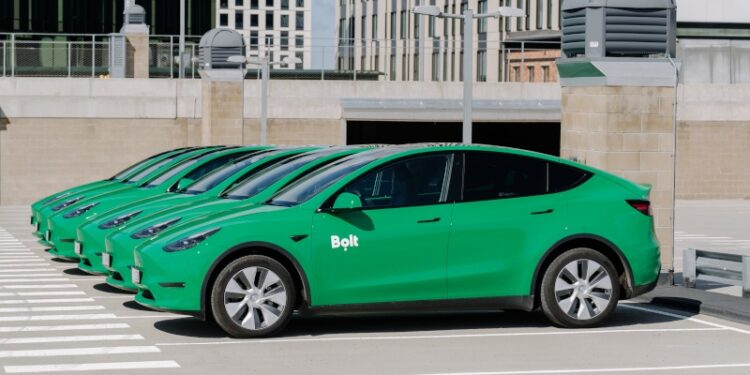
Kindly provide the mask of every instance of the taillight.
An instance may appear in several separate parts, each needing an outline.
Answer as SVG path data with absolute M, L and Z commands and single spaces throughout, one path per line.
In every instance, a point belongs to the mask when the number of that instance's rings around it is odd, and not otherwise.
M 627 200 L 627 203 L 635 209 L 641 213 L 647 216 L 652 216 L 651 205 L 649 201 L 645 200 Z

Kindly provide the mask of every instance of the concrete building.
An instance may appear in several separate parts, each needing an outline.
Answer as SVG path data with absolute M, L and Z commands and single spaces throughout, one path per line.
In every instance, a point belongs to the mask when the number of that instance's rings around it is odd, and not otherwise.
M 519 61 L 525 58 L 519 46 L 513 46 L 519 50 L 506 50 L 502 44 L 510 35 L 516 35 L 516 41 L 531 41 L 551 35 L 559 37 L 559 0 L 337 0 L 336 14 L 339 43 L 337 54 L 337 67 L 344 70 L 379 71 L 384 73 L 387 80 L 396 81 L 422 80 L 431 81 L 462 81 L 462 34 L 463 26 L 460 20 L 415 15 L 410 10 L 417 5 L 435 5 L 447 13 L 459 14 L 465 9 L 472 9 L 476 13 L 486 13 L 495 11 L 501 6 L 512 6 L 526 10 L 527 17 L 515 19 L 488 19 L 474 20 L 474 47 L 475 75 L 472 80 L 480 82 L 497 82 L 507 80 L 508 65 L 500 62 L 509 61 L 508 55 L 515 52 L 515 59 Z M 543 57 L 548 58 L 531 66 L 535 72 L 528 77 L 528 71 L 521 76 L 528 78 L 544 76 L 544 67 L 548 69 L 550 79 L 554 74 L 554 52 L 550 57 L 543 53 L 538 56 L 528 56 L 529 61 Z
M 280 66 L 281 69 L 295 69 L 310 68 L 313 62 L 311 57 L 312 43 L 312 16 L 313 0 L 217 0 L 215 10 L 218 27 L 228 27 L 236 30 L 242 34 L 246 41 L 248 57 L 269 56 L 272 61 L 281 61 L 287 57 L 298 58 L 303 62 L 292 66 Z

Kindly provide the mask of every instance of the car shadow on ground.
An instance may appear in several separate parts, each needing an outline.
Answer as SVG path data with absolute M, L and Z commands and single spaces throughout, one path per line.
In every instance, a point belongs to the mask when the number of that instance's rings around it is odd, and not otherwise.
M 76 267 L 73 268 L 69 268 L 62 271 L 64 273 L 68 275 L 77 276 L 97 276 L 84 271 Z
M 58 257 L 54 257 L 50 258 L 51 261 L 59 263 L 68 263 L 66 264 L 76 263 L 76 265 L 79 261 L 78 260 L 62 258 Z
M 128 294 L 132 295 L 136 294 L 134 292 L 121 289 L 117 288 L 105 283 L 101 283 L 93 285 L 93 289 L 103 292 L 115 294 Z
M 532 312 L 510 311 L 498 312 L 400 314 L 301 316 L 295 316 L 278 337 L 290 338 L 353 333 L 369 334 L 376 333 L 396 333 L 471 330 L 484 329 L 504 329 L 555 328 L 540 310 Z M 202 338 L 228 338 L 227 334 L 214 323 L 202 321 L 192 317 L 168 319 L 155 322 L 154 327 L 166 333 L 180 336 Z M 636 326 L 640 329 L 648 328 L 649 325 L 679 321 L 685 319 L 626 308 L 619 308 L 608 320 L 605 324 L 595 329 L 623 329 Z

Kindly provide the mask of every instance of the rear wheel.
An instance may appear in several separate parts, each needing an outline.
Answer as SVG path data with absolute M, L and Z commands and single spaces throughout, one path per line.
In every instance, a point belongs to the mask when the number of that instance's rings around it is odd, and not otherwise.
M 219 326 L 232 336 L 247 338 L 270 336 L 281 330 L 288 323 L 296 302 L 296 292 L 294 283 L 290 274 L 283 265 L 271 258 L 257 255 L 253 255 L 240 258 L 229 263 L 220 273 L 214 283 L 211 294 L 211 305 L 214 318 Z
M 545 272 L 542 282 L 540 298 L 543 312 L 556 325 L 569 328 L 583 328 L 596 326 L 605 320 L 615 308 L 619 299 L 620 287 L 618 283 L 617 273 L 613 264 L 606 256 L 594 250 L 585 248 L 576 248 L 561 255 L 552 262 Z

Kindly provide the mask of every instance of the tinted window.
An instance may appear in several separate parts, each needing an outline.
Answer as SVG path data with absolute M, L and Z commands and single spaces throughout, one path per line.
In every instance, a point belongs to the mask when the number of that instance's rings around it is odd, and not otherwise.
M 154 164 L 135 175 L 124 181 L 127 182 L 136 182 L 147 176 L 158 169 L 170 162 L 174 159 L 174 155 Z
M 148 187 L 155 187 L 163 183 L 179 173 L 194 165 L 199 160 L 195 159 L 190 159 L 179 164 L 171 168 L 150 181 L 149 183 L 144 186 Z
M 547 193 L 547 164 L 546 160 L 507 154 L 491 152 L 465 153 L 464 183 L 463 196 L 463 201 L 473 201 L 535 195 Z
M 231 161 L 235 160 L 251 153 L 255 153 L 255 151 L 251 151 L 247 152 L 239 152 L 231 154 L 218 157 L 201 165 L 188 173 L 184 178 L 192 179 L 193 180 L 197 180 L 209 173 Z
M 167 151 L 152 156 L 133 165 L 118 173 L 114 176 L 109 179 L 111 180 L 121 180 L 131 173 L 140 168 L 144 166 L 155 159 L 171 151 Z M 176 151 L 178 150 L 173 150 Z
M 398 161 L 368 173 L 346 187 L 344 191 L 358 195 L 361 199 L 364 208 L 396 207 L 435 204 L 445 200 L 444 193 L 446 189 L 444 182 L 448 177 L 449 166 L 452 159 L 452 154 L 443 154 L 414 157 Z
M 202 177 L 188 187 L 185 192 L 191 194 L 199 194 L 207 191 L 213 188 L 232 176 L 239 171 L 259 162 L 275 153 L 260 152 L 249 156 L 246 156 L 225 164 L 214 170 Z M 258 171 L 255 168 L 253 172 Z
M 587 180 L 591 174 L 573 167 L 568 166 L 557 163 L 551 162 L 549 164 L 549 192 L 552 193 L 560 192 L 574 188 Z

